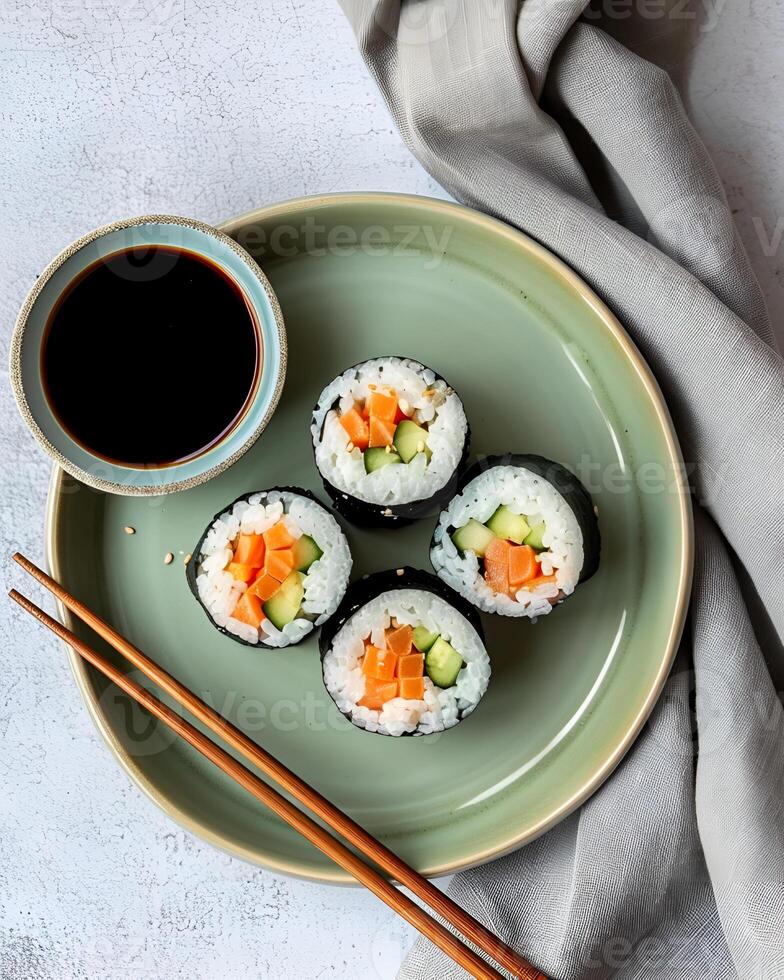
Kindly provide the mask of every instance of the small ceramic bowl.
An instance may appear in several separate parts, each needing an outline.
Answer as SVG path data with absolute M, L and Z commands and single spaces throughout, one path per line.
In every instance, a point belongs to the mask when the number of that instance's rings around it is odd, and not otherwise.
M 39 443 L 59 466 L 81 481 L 105 492 L 127 495 L 157 495 L 194 487 L 222 472 L 247 451 L 267 425 L 277 405 L 284 383 L 287 355 L 286 335 L 280 306 L 270 284 L 254 260 L 234 240 L 210 226 L 194 220 L 174 216 L 150 215 L 112 223 L 85 235 L 62 252 L 37 279 L 18 316 L 11 343 L 9 373 L 20 412 Z M 259 325 L 264 364 L 258 386 L 244 414 L 222 440 L 195 458 L 162 467 L 135 467 L 107 461 L 73 440 L 58 422 L 47 401 L 41 370 L 41 348 L 47 322 L 60 296 L 80 273 L 99 259 L 125 249 L 153 245 L 164 245 L 197 253 L 219 267 L 240 288 Z

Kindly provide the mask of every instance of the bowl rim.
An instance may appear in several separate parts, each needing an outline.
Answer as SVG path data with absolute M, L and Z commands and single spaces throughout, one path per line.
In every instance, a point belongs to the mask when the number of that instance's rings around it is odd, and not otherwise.
M 224 231 L 196 219 L 157 213 L 123 219 L 105 224 L 83 235 L 63 249 L 44 269 L 27 295 L 17 316 L 12 334 L 9 352 L 9 374 L 14 398 L 25 423 L 39 444 L 58 466 L 86 485 L 105 492 L 128 496 L 158 496 L 189 489 L 207 482 L 227 469 L 247 452 L 268 425 L 278 405 L 285 381 L 288 357 L 286 332 L 281 308 L 271 284 L 252 256 Z M 207 235 L 226 247 L 245 265 L 261 287 L 271 307 L 280 351 L 277 363 L 275 385 L 267 409 L 252 432 L 231 455 L 197 474 L 180 480 L 167 481 L 120 483 L 92 474 L 73 462 L 51 443 L 40 427 L 28 403 L 23 381 L 21 354 L 25 331 L 30 315 L 44 288 L 58 269 L 86 246 L 110 234 L 139 226 L 152 224 L 184 227 Z M 154 473 L 158 475 L 167 473 L 165 468 L 144 469 L 124 466 L 132 474 Z M 203 457 L 209 458 L 209 450 Z
M 675 471 L 682 545 L 678 557 L 678 597 L 656 678 L 648 695 L 612 753 L 570 797 L 539 822 L 459 859 L 418 869 L 426 878 L 435 878 L 474 868 L 509 854 L 538 838 L 579 808 L 608 780 L 634 743 L 660 697 L 674 661 L 686 621 L 694 564 L 694 534 L 691 498 L 680 445 L 665 399 L 653 372 L 616 316 L 589 286 L 566 263 L 522 231 L 495 218 L 455 202 L 413 194 L 362 191 L 302 196 L 244 212 L 222 222 L 220 228 L 230 234 L 243 224 L 322 205 L 343 205 L 380 204 L 425 207 L 505 237 L 513 246 L 543 262 L 559 278 L 585 300 L 624 350 L 650 397 Z M 297 860 L 274 859 L 209 828 L 160 792 L 133 757 L 124 748 L 101 713 L 92 690 L 87 663 L 68 646 L 72 671 L 91 718 L 122 767 L 140 788 L 176 824 L 224 852 L 275 873 L 323 884 L 362 887 L 338 866 L 318 872 Z M 61 573 L 55 545 L 61 518 L 63 473 L 54 468 L 51 478 L 45 518 L 45 559 L 53 577 L 59 581 Z M 77 621 L 58 600 L 57 605 L 61 621 L 72 630 Z

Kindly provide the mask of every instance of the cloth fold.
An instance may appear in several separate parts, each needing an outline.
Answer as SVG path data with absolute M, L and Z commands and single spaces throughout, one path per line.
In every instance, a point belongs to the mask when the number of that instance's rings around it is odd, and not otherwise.
M 454 878 L 453 896 L 554 978 L 761 978 L 784 978 L 784 712 L 764 658 L 778 655 L 775 642 L 761 651 L 734 569 L 742 565 L 780 641 L 784 638 L 784 374 L 760 290 L 734 226 L 720 180 L 666 73 L 627 50 L 598 26 L 583 19 L 585 0 L 341 0 L 367 63 L 408 146 L 428 171 L 458 200 L 517 226 L 553 251 L 585 278 L 621 319 L 657 375 L 675 419 L 696 496 L 696 564 L 690 617 L 678 666 L 643 734 L 613 777 L 583 808 L 543 837 L 512 855 Z M 418 980 L 465 976 L 428 943 L 416 943 L 400 976 Z

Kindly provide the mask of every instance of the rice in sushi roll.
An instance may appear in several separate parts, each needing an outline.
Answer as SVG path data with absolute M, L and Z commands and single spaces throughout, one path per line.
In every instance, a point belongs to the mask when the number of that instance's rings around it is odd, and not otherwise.
M 434 576 L 415 569 L 405 568 L 368 575 L 351 586 L 335 616 L 321 633 L 320 644 L 324 684 L 338 708 L 357 728 L 390 736 L 434 734 L 453 727 L 474 710 L 487 688 L 491 671 L 478 614 Z
M 467 456 L 469 432 L 461 399 L 441 376 L 413 359 L 389 356 L 368 360 L 348 369 L 323 389 L 313 413 L 311 429 L 316 464 L 328 492 L 339 512 L 356 523 L 373 526 L 388 526 L 433 514 L 455 491 L 458 470 Z
M 215 516 L 194 549 L 187 571 L 189 586 L 214 625 L 222 632 L 243 643 L 279 649 L 298 643 L 333 615 L 346 590 L 353 561 L 345 535 L 332 514 L 308 491 L 296 488 L 282 487 L 246 494 Z
M 481 610 L 506 616 L 535 618 L 548 613 L 596 571 L 599 559 L 600 541 L 597 518 L 589 493 L 567 468 L 539 456 L 510 454 L 502 456 L 491 456 L 472 466 L 461 481 L 459 491 L 440 514 L 431 545 L 430 559 L 439 577 Z

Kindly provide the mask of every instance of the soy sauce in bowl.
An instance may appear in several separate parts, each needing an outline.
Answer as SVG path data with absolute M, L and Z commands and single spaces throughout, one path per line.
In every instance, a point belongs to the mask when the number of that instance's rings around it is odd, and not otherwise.
M 48 405 L 62 428 L 87 451 L 117 465 L 133 467 L 164 467 L 196 458 L 221 442 L 240 423 L 258 388 L 263 359 L 260 328 L 255 315 L 238 284 L 216 264 L 195 252 L 163 245 L 126 248 L 102 258 L 86 268 L 66 288 L 47 320 L 41 351 L 41 376 Z

